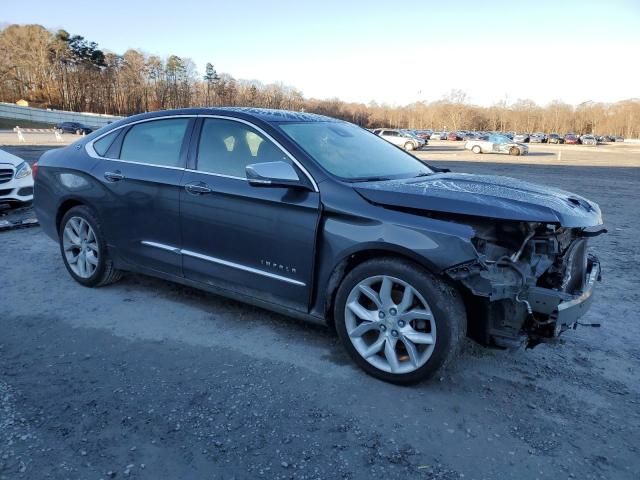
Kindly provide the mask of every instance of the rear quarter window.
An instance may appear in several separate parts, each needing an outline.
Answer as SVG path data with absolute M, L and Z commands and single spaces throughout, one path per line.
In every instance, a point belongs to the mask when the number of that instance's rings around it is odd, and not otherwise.
M 99 156 L 104 157 L 109 148 L 113 142 L 120 132 L 120 129 L 112 132 L 101 138 L 93 143 L 93 147 L 95 151 Z

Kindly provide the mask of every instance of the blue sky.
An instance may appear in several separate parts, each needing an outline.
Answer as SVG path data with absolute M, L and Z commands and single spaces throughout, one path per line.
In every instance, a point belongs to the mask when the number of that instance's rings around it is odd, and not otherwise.
M 306 96 L 321 98 L 337 97 L 349 101 L 403 104 L 419 100 L 437 100 L 453 88 L 465 90 L 472 102 L 486 105 L 505 99 L 510 102 L 526 97 L 543 104 L 557 98 L 575 104 L 590 100 L 611 101 L 640 96 L 640 0 L 503 2 L 459 1 L 347 1 L 325 0 L 321 2 L 245 0 L 233 1 L 172 0 L 86 2 L 77 8 L 57 2 L 34 0 L 25 3 L 12 0 L 0 0 L 0 23 L 37 23 L 51 29 L 62 28 L 96 42 L 104 49 L 120 53 L 131 47 L 164 57 L 173 54 L 193 58 L 201 72 L 208 60 L 221 72 L 228 72 L 238 78 L 284 83 L 299 88 Z

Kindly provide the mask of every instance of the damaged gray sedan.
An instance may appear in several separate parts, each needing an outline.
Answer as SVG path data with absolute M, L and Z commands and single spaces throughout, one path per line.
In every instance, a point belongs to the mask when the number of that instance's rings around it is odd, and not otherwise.
M 334 326 L 347 352 L 364 371 L 386 381 L 405 384 L 429 377 L 455 357 L 466 334 L 485 344 L 508 346 L 539 343 L 574 327 L 589 307 L 600 272 L 598 260 L 588 252 L 588 239 L 604 232 L 599 206 L 575 194 L 503 177 L 471 175 L 431 167 L 375 135 L 350 123 L 312 114 L 247 108 L 202 108 L 149 113 L 120 120 L 68 146 L 44 153 L 35 169 L 35 210 L 43 230 L 59 243 L 61 259 L 72 278 L 85 287 L 98 287 L 117 281 L 125 272 L 138 272 L 195 287 L 296 317 Z

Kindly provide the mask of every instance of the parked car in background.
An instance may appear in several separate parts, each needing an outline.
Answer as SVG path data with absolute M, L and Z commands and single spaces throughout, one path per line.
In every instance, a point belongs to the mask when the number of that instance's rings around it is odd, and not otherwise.
M 547 143 L 548 139 L 547 135 L 543 133 L 539 132 L 531 135 L 529 139 L 529 143 Z
M 552 133 L 548 135 L 548 143 L 551 144 L 560 144 L 564 143 L 564 141 L 563 137 L 556 133 Z
M 425 140 L 429 140 L 431 138 L 431 134 L 434 133 L 430 130 L 417 130 L 416 133 L 417 136 Z
M 151 275 L 249 303 L 287 315 L 333 326 L 349 356 L 365 371 L 382 380 L 402 384 L 413 383 L 433 375 L 456 357 L 467 332 L 487 345 L 512 346 L 528 341 L 531 346 L 575 328 L 592 302 L 601 265 L 588 247 L 589 239 L 603 232 L 601 211 L 596 203 L 565 191 L 505 177 L 446 172 L 430 166 L 355 125 L 320 115 L 251 108 L 199 108 L 147 113 L 125 118 L 67 147 L 49 150 L 40 157 L 35 178 L 35 211 L 43 232 L 58 243 L 61 260 L 71 277 L 84 287 L 99 287 L 119 280 L 125 271 Z M 113 295 L 79 289 L 76 298 L 88 310 L 110 302 Z
M 515 156 L 528 154 L 528 146 L 524 144 L 515 142 L 505 136 L 496 134 L 492 134 L 482 136 L 478 139 L 472 140 L 466 142 L 464 148 L 477 154 L 486 153 L 497 153 L 514 155 Z
M 33 200 L 33 183 L 32 170 L 28 163 L 24 161 L 21 158 L 0 149 L 0 204 L 8 205 L 15 207 L 25 204 Z
M 513 141 L 517 143 L 529 143 L 530 139 L 530 135 L 526 133 L 517 133 L 519 134 L 515 134 L 512 138 Z
M 463 137 L 461 133 L 457 132 L 449 132 L 447 136 L 447 140 L 450 141 L 459 141 L 463 140 Z
M 395 129 L 376 129 L 373 133 L 393 144 L 409 151 L 418 149 L 425 145 L 426 141 L 406 132 Z
M 613 141 L 616 142 L 624 142 L 624 137 L 622 136 L 614 136 Z
M 567 144 L 577 144 L 579 143 L 579 139 L 577 135 L 571 133 L 564 135 L 564 143 Z
M 94 131 L 94 128 L 88 126 L 77 122 L 63 122 L 56 125 L 55 128 L 60 131 L 64 133 L 73 133 L 79 135 L 83 134 L 83 133 L 88 135 Z
M 433 132 L 430 137 L 430 140 L 446 140 L 448 135 L 448 133 L 446 132 Z
M 596 137 L 592 135 L 583 135 L 580 140 L 583 145 L 587 145 L 596 146 L 598 142 L 597 141 Z

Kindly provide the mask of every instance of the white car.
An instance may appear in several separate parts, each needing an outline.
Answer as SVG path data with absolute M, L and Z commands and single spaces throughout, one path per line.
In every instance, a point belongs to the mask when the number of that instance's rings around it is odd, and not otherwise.
M 433 140 L 446 140 L 448 136 L 448 133 L 446 132 L 433 132 L 431 135 L 430 139 Z
M 420 138 L 399 130 L 393 129 L 377 129 L 372 132 L 391 143 L 409 151 L 418 149 L 425 145 L 426 142 Z
M 34 183 L 30 166 L 20 158 L 0 149 L 0 204 L 24 204 L 33 200 L 33 189 Z
M 506 136 L 495 134 L 481 136 L 480 138 L 472 140 L 466 142 L 464 148 L 477 154 L 484 153 L 500 153 L 514 155 L 524 155 L 528 154 L 528 146 L 522 143 L 515 142 Z

